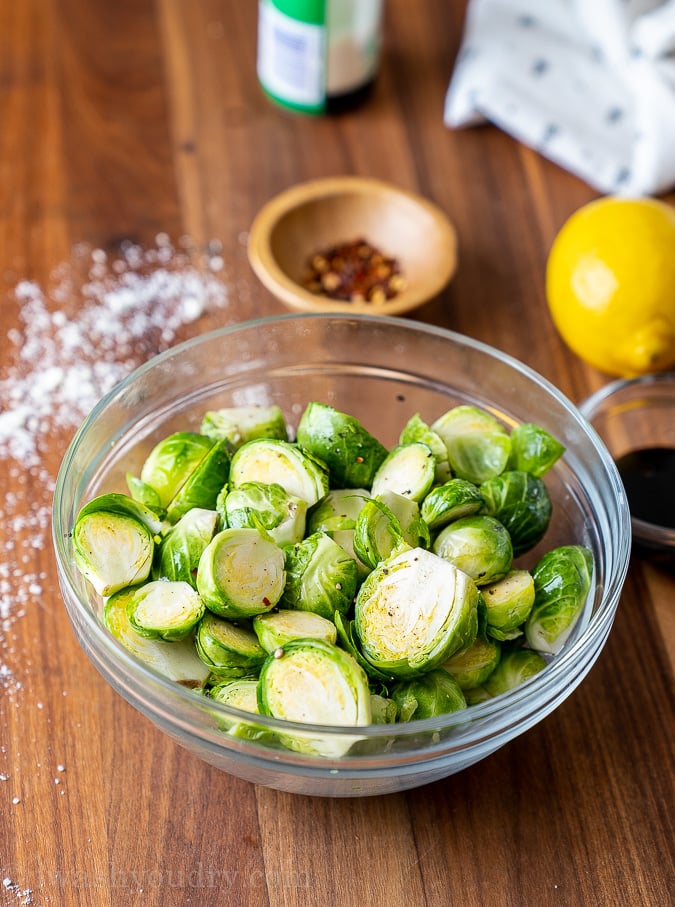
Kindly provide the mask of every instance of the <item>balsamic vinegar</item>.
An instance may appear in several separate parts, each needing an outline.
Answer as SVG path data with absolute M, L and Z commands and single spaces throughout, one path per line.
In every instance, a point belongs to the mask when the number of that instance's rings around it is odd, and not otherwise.
M 631 514 L 636 519 L 655 525 L 675 529 L 675 448 L 654 447 L 634 450 L 616 459 L 616 463 L 625 488 Z

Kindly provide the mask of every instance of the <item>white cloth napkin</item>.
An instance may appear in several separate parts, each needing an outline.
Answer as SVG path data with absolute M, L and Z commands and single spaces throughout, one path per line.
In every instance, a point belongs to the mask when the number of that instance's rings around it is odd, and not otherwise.
M 446 96 L 443 122 L 453 128 L 489 121 L 589 183 L 602 193 L 635 196 L 662 194 L 675 186 L 675 0 L 470 0 L 463 41 Z

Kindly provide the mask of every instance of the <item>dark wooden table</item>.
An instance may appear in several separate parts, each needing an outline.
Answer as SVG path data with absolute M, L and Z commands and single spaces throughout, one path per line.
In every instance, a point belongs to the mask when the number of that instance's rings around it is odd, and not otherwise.
M 665 907 L 673 898 L 673 656 L 675 648 L 674 575 L 633 557 L 612 636 L 587 680 L 553 715 L 476 767 L 425 788 L 373 799 L 329 801 L 274 792 L 220 773 L 178 747 L 113 693 L 90 664 L 74 638 L 59 594 L 48 523 L 53 480 L 75 425 L 53 413 L 41 429 L 37 459 L 9 449 L 3 427 L 0 590 L 0 897 L 4 905 L 381 905 Z M 228 322 L 282 311 L 251 273 L 244 248 L 254 213 L 275 193 L 303 179 L 338 174 L 372 175 L 429 196 L 453 218 L 460 237 L 460 267 L 449 289 L 413 316 L 479 338 L 525 361 L 577 402 L 608 379 L 576 359 L 559 338 L 547 314 L 542 282 L 547 249 L 567 215 L 594 196 L 592 189 L 490 126 L 454 133 L 442 126 L 442 103 L 461 36 L 465 3 L 391 0 L 387 5 L 384 60 L 370 103 L 342 117 L 310 119 L 282 113 L 263 97 L 256 82 L 256 4 L 251 0 L 0 0 L 0 233 L 2 409 L 11 411 L 10 389 L 39 379 L 41 348 L 16 365 L 26 327 L 25 294 L 45 292 L 55 308 L 89 304 L 79 267 L 115 255 L 124 239 L 145 250 L 189 236 L 197 248 L 219 241 L 224 266 L 211 269 L 227 296 L 227 305 L 204 307 L 198 320 L 182 322 L 168 339 L 173 342 Z M 150 333 L 129 361 L 158 352 L 167 339 Z

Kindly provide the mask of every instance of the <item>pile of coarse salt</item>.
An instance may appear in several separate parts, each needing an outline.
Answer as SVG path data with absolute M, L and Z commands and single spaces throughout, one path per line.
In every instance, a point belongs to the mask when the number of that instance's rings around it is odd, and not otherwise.
M 13 479 L 13 489 L 0 504 L 0 517 L 6 529 L 5 549 L 0 558 L 0 657 L 0 692 L 16 693 L 22 686 L 9 664 L 14 653 L 13 625 L 25 612 L 27 605 L 41 595 L 46 574 L 37 569 L 36 549 L 43 548 L 50 526 L 51 501 L 55 479 L 42 464 L 45 450 L 56 443 L 63 446 L 101 397 L 138 365 L 190 335 L 190 327 L 203 315 L 228 306 L 228 293 L 224 278 L 220 244 L 212 243 L 200 250 L 185 237 L 175 245 L 165 234 L 159 234 L 151 248 L 128 242 L 113 259 L 102 250 L 79 244 L 73 251 L 72 260 L 56 268 L 46 289 L 25 280 L 14 286 L 21 327 L 7 331 L 5 347 L 13 352 L 11 364 L 0 375 L 0 456 L 6 475 Z

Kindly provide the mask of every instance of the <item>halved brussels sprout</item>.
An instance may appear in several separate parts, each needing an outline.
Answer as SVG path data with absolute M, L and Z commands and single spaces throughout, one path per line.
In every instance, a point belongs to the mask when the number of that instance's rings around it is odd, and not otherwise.
M 518 557 L 532 548 L 542 539 L 548 527 L 552 512 L 552 504 L 547 490 L 542 480 L 523 471 L 506 471 L 499 476 L 489 479 L 480 485 L 480 491 L 485 503 L 483 512 L 496 518 L 508 531 L 512 541 L 514 557 Z
M 193 508 L 214 509 L 220 492 L 227 481 L 230 467 L 230 459 L 226 445 L 223 440 L 215 443 L 192 471 L 170 502 L 167 509 L 167 518 L 174 523 Z
M 301 498 L 288 493 L 280 484 L 264 484 L 260 482 L 247 482 L 228 491 L 223 500 L 223 507 L 227 525 L 231 528 L 255 528 L 263 531 L 277 544 L 281 546 L 298 542 L 304 537 L 306 526 L 307 502 Z
M 153 564 L 152 573 L 154 579 L 164 578 L 175 581 L 186 581 L 196 588 L 196 575 L 201 555 L 211 540 L 217 527 L 218 515 L 214 510 L 195 508 L 184 515 L 168 532 L 161 541 L 158 553 Z
M 380 563 L 365 580 L 357 595 L 355 606 L 355 632 L 364 658 L 380 671 L 398 678 L 407 678 L 441 665 L 451 654 L 470 645 L 477 634 L 478 589 L 471 578 L 446 560 L 422 548 L 416 548 L 403 551 Z
M 430 448 L 435 458 L 435 482 L 440 484 L 451 478 L 451 471 L 448 461 L 447 449 L 441 437 L 421 418 L 420 414 L 416 412 L 408 421 L 401 432 L 399 439 L 400 445 L 416 442 L 422 442 Z
M 535 587 L 532 575 L 525 569 L 513 569 L 500 580 L 483 586 L 481 590 L 487 613 L 487 632 L 495 639 L 504 641 L 522 635 L 522 627 L 531 612 L 535 598 Z
M 310 509 L 307 519 L 307 533 L 322 531 L 332 533 L 336 531 L 353 530 L 360 512 L 366 502 L 372 496 L 368 490 L 360 488 L 354 489 L 332 489 Z
M 253 405 L 229 407 L 205 412 L 200 429 L 201 433 L 215 440 L 225 440 L 232 452 L 250 440 L 261 438 L 288 440 L 288 431 L 284 416 L 278 405 Z
M 111 634 L 135 656 L 167 678 L 184 686 L 195 689 L 203 688 L 210 674 L 209 670 L 197 656 L 193 640 L 189 638 L 179 641 L 168 641 L 157 638 L 152 639 L 140 635 L 130 623 L 127 609 L 128 603 L 136 591 L 135 587 L 127 587 L 113 594 L 106 600 L 102 614 L 104 624 Z
M 483 690 L 493 697 L 514 689 L 544 669 L 547 665 L 546 660 L 538 653 L 530 649 L 522 648 L 504 650 L 496 668 L 482 685 Z
M 314 612 L 289 609 L 279 609 L 278 611 L 257 615 L 253 619 L 253 629 L 261 645 L 267 653 L 272 653 L 292 640 L 304 638 L 317 638 L 335 644 L 337 640 L 337 630 L 335 624 L 330 620 Z
M 537 651 L 552 654 L 558 653 L 569 637 L 581 615 L 591 587 L 593 568 L 593 556 L 589 549 L 579 544 L 554 548 L 543 555 L 532 571 L 535 588 L 535 601 L 525 626 L 525 635 L 529 645 Z
M 195 647 L 200 658 L 208 667 L 215 677 L 231 679 L 255 675 L 268 655 L 260 644 L 257 636 L 249 626 L 238 624 L 207 611 L 198 624 L 195 634 Z
M 366 675 L 354 658 L 344 650 L 323 640 L 307 639 L 292 641 L 269 657 L 261 669 L 258 687 L 258 704 L 261 713 L 289 721 L 340 727 L 356 727 L 369 725 L 372 721 L 371 696 Z M 339 757 L 345 754 L 360 737 L 345 734 L 326 736 L 294 732 L 279 737 L 285 745 L 297 751 L 331 757 Z
M 455 654 L 443 663 L 442 669 L 448 672 L 455 680 L 461 689 L 465 691 L 476 688 L 485 682 L 495 669 L 499 662 L 501 654 L 501 646 L 499 642 L 479 632 L 471 646 Z
M 247 483 L 256 482 L 268 485 L 279 484 L 290 494 L 303 500 L 310 506 L 314 504 L 328 492 L 328 473 L 325 465 L 313 456 L 292 443 L 274 439 L 254 439 L 243 444 L 232 457 L 230 469 L 230 486 L 235 489 Z
M 437 537 L 432 547 L 435 554 L 449 561 L 471 577 L 480 586 L 493 582 L 505 576 L 511 568 L 513 559 L 513 551 L 509 533 L 499 521 L 487 515 L 475 515 L 456 520 L 444 528 Z
M 326 404 L 311 401 L 306 408 L 299 422 L 296 439 L 299 445 L 326 463 L 329 469 L 332 488 L 369 488 L 377 470 L 389 452 L 355 417 L 339 411 Z
M 459 405 L 440 416 L 430 427 L 441 437 L 447 448 L 449 464 L 455 475 L 468 480 L 478 485 L 487 479 L 499 474 L 506 468 L 511 448 L 511 439 L 505 428 L 488 412 L 472 405 Z
M 220 616 L 233 619 L 252 616 L 269 610 L 275 606 L 281 597 L 285 585 L 284 554 L 281 548 L 254 529 L 226 529 L 216 534 L 204 551 L 200 560 L 197 575 L 197 589 L 209 610 Z
M 371 702 L 372 724 L 388 724 L 397 722 L 398 712 L 398 708 L 396 703 L 390 698 L 379 693 L 375 693 L 371 692 Z
M 511 440 L 511 451 L 507 468 L 511 470 L 521 470 L 537 477 L 544 475 L 565 452 L 565 446 L 539 425 L 531 423 L 523 423 L 513 429 L 510 436 Z
M 143 583 L 150 574 L 155 547 L 152 532 L 142 523 L 129 515 L 99 510 L 78 515 L 72 534 L 74 563 L 78 570 L 92 585 L 98 594 L 105 597 L 127 586 Z
M 392 492 L 417 502 L 421 501 L 429 491 L 434 481 L 436 462 L 430 447 L 422 442 L 411 442 L 396 447 L 389 453 L 376 472 L 371 487 L 371 495 L 376 498 L 386 492 Z
M 177 492 L 213 446 L 215 442 L 204 435 L 192 432 L 176 432 L 160 441 L 150 452 L 142 467 L 140 477 L 141 481 L 155 490 L 160 500 L 162 507 L 167 508 Z
M 111 513 L 117 513 L 131 517 L 147 527 L 153 536 L 159 536 L 169 528 L 162 515 L 146 505 L 126 495 L 114 492 L 100 495 L 94 498 L 82 507 L 78 514 L 77 520 L 94 513 L 103 511 Z
M 437 531 L 454 520 L 477 513 L 483 506 L 483 499 L 477 486 L 471 482 L 458 478 L 451 478 L 447 482 L 432 489 L 423 499 L 420 512 L 422 517 L 432 531 Z
M 129 492 L 133 500 L 144 505 L 154 511 L 158 514 L 166 510 L 162 506 L 160 496 L 153 488 L 131 473 L 127 473 L 126 480 Z
M 359 574 L 357 564 L 342 547 L 326 533 L 317 532 L 294 545 L 285 547 L 286 584 L 280 602 L 287 607 L 315 613 L 331 620 L 337 610 L 343 614 L 351 607 L 359 581 Z
M 460 710 L 466 708 L 466 700 L 457 680 L 442 668 L 437 668 L 415 678 L 398 681 L 390 690 L 391 699 L 396 703 L 398 713 L 397 717 L 400 722 L 430 718 Z
M 337 632 L 339 645 L 352 655 L 371 680 L 379 682 L 385 685 L 395 680 L 393 674 L 379 670 L 364 657 L 359 647 L 355 632 L 355 621 L 344 616 L 339 611 L 334 614 L 334 622 Z
M 390 491 L 384 493 L 376 499 L 372 499 L 365 504 L 357 520 L 354 532 L 354 550 L 361 562 L 371 569 L 403 545 L 410 547 L 428 547 L 430 543 L 428 527 L 419 514 L 419 506 L 415 501 Z
M 127 603 L 127 611 L 130 624 L 139 634 L 148 638 L 161 638 L 169 641 L 185 639 L 204 615 L 205 605 L 195 589 L 187 582 L 160 579 L 146 583 L 135 590 Z

